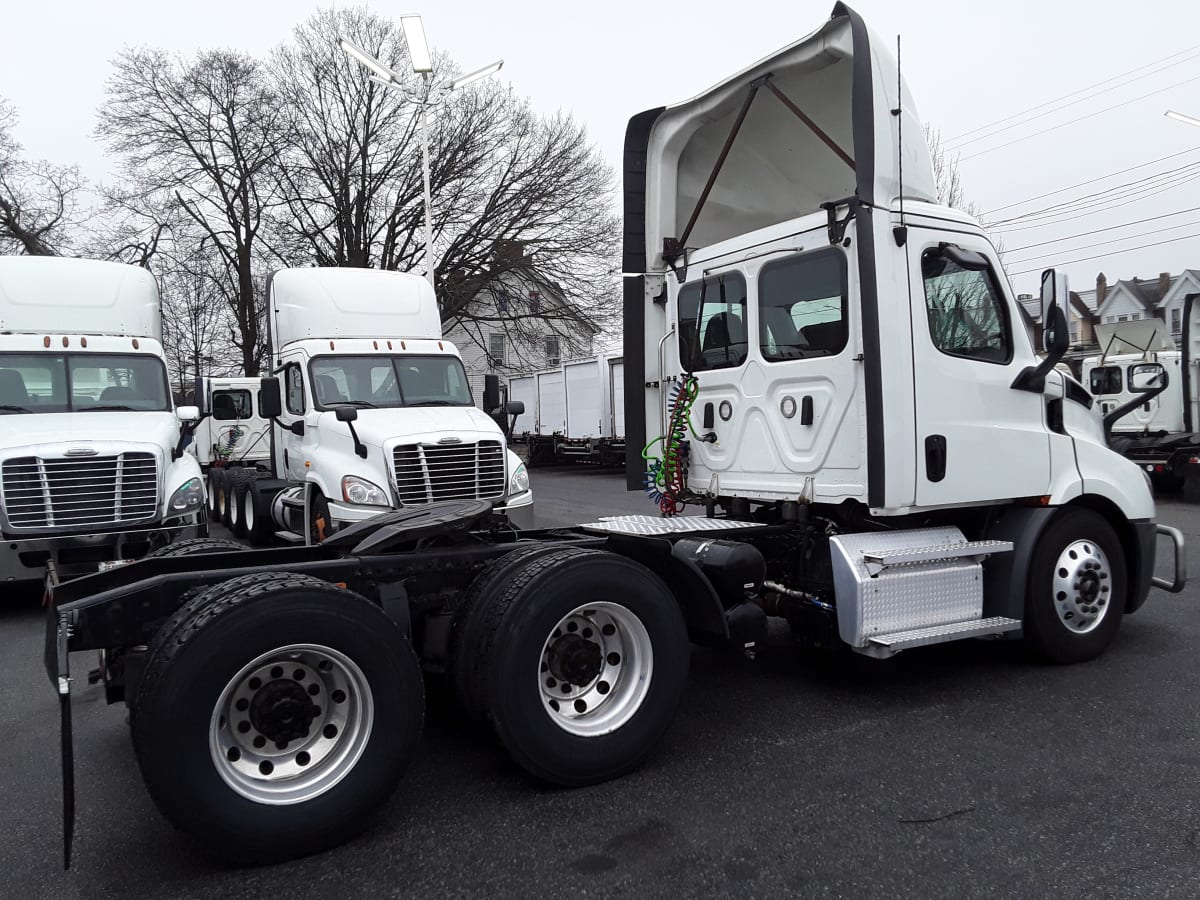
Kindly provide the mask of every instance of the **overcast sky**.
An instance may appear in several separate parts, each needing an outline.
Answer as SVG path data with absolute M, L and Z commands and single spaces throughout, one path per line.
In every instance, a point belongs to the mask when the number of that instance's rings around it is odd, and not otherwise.
M 1115 251 L 1200 232 L 1200 128 L 1164 118 L 1167 107 L 1200 117 L 1200 4 L 1190 0 L 1059 0 L 935 3 L 924 0 L 860 0 L 852 4 L 887 40 L 902 35 L 904 70 L 922 117 L 951 138 L 1111 78 L 1107 84 L 1070 98 L 1097 96 L 1059 110 L 1060 103 L 1033 112 L 1054 112 L 1021 127 L 1012 119 L 998 135 L 959 145 L 966 192 L 993 221 L 1097 192 L 1093 207 L 1071 207 L 1046 226 L 1003 230 L 1011 274 L 1099 254 L 1104 258 L 1065 265 L 1075 290 L 1088 289 L 1102 268 L 1109 280 L 1200 267 L 1200 235 L 1143 250 Z M 568 110 L 584 123 L 612 167 L 618 168 L 625 123 L 638 110 L 684 100 L 818 26 L 831 13 L 832 0 L 692 0 L 680 5 L 620 0 L 583 4 L 544 0 L 445 0 L 427 5 L 373 1 L 367 4 L 382 14 L 422 13 L 430 41 L 469 70 L 501 56 L 506 62 L 500 76 L 543 111 Z M 112 164 L 91 136 L 112 59 L 124 44 L 158 46 L 185 54 L 224 45 L 263 55 L 318 7 L 298 0 L 120 0 L 54 3 L 6 3 L 1 15 L 0 94 L 15 103 L 22 118 L 17 134 L 30 156 L 79 165 L 92 180 L 108 179 Z M 1025 205 L 998 208 L 1174 154 L 1170 159 Z M 1000 144 L 1119 104 L 1124 105 L 1007 147 Z M 1066 240 L 1068 236 L 1194 208 L 1194 212 Z M 1013 275 L 1018 291 L 1035 291 L 1037 274 Z M 1183 166 L 1173 179 L 1154 176 Z M 1119 184 L 1148 179 L 1119 191 Z

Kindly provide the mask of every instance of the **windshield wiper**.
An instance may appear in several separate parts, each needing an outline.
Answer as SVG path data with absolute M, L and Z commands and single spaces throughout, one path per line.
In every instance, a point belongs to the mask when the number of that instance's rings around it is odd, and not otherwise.
M 345 400 L 343 401 L 337 401 L 333 403 L 325 404 L 330 408 L 336 408 L 342 406 L 349 406 L 365 408 L 378 408 L 377 405 L 369 401 L 361 400 Z
M 12 413 L 28 413 L 31 411 L 26 408 L 15 405 L 0 405 L 0 411 Z
M 88 407 L 81 407 L 76 409 L 75 412 L 90 411 L 138 411 L 132 407 L 124 405 L 99 405 Z
M 428 401 L 423 401 L 406 404 L 409 407 L 452 406 L 461 406 L 466 404 L 445 400 L 426 400 Z

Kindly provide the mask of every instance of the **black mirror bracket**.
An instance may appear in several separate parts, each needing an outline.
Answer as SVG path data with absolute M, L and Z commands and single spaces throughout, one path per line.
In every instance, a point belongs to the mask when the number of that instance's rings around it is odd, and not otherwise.
M 1053 333 L 1052 343 L 1046 357 L 1036 366 L 1030 366 L 1023 370 L 1012 383 L 1011 388 L 1036 393 L 1043 393 L 1045 389 L 1045 377 L 1064 356 L 1069 347 L 1068 325 L 1061 307 L 1054 306 L 1051 313 L 1052 320 L 1047 326 Z

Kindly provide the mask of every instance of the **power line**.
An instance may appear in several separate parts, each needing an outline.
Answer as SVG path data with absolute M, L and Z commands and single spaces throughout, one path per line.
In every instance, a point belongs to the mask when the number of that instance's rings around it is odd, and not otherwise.
M 1178 215 L 1200 211 L 1200 206 L 1187 209 L 1112 226 L 1105 227 L 1050 240 L 1037 242 L 1017 248 L 1013 248 L 1005 251 L 1007 253 L 1014 253 L 1063 241 L 1067 241 L 1096 234 L 1161 220 Z
M 1200 80 L 1200 74 L 1173 84 L 1071 120 L 1063 122 L 999 145 L 984 149 L 960 159 L 964 161 L 999 150 L 1041 135 L 1094 117 L 1165 92 L 1184 85 Z
M 1184 183 L 1195 179 L 1196 175 L 1190 174 L 1150 191 L 1145 192 L 1119 203 L 1115 203 L 1077 212 L 1073 215 L 1065 215 L 1052 221 L 1039 221 L 1031 223 L 999 226 L 989 229 L 1002 232 L 1023 230 L 1058 225 L 1068 221 L 1086 217 L 1141 201 L 1173 189 Z
M 1078 99 L 1022 120 L 1010 127 L 1020 127 L 1047 116 L 1051 115 L 1088 100 L 1096 98 L 1112 90 L 1112 87 L 1107 91 L 1103 91 L 1084 97 Z M 950 147 L 948 145 L 947 149 L 958 150 L 968 145 L 995 136 L 1006 129 L 998 129 L 995 131 L 990 131 L 986 134 L 971 138 L 967 141 L 960 138 L 946 140 L 947 145 L 953 144 L 956 146 Z M 1193 56 L 1186 59 L 1179 60 L 1153 72 L 1147 73 L 1138 77 L 1129 79 L 1116 87 L 1122 87 L 1140 80 L 1160 74 L 1168 69 L 1178 65 L 1192 61 L 1200 57 L 1200 56 Z M 998 126 L 1011 119 L 1025 114 L 1019 113 L 1014 116 L 1010 116 L 1009 118 L 993 124 Z M 1108 82 L 1101 82 L 1092 87 L 1097 87 Z M 1025 112 L 1031 112 L 1041 107 L 1035 107 Z M 1109 81 L 1112 81 L 1123 76 L 1117 76 Z M 992 126 L 984 126 L 985 129 Z
M 1200 160 L 1182 166 L 1110 187 L 1047 207 L 989 223 L 990 226 L 997 227 L 1030 220 L 1052 218 L 1062 214 L 1096 206 L 1107 206 L 1112 201 L 1124 199 L 1164 185 L 1173 185 L 1184 182 L 1200 171 Z
M 1158 158 L 1153 160 L 1100 176 L 1059 189 L 1010 203 L 987 211 L 982 215 L 987 215 L 1031 202 L 1091 184 L 1160 162 L 1200 150 L 1200 147 L 1194 147 Z
M 1149 248 L 1192 238 L 1200 237 L 1200 232 L 1136 246 L 1085 257 L 1061 261 L 1056 265 L 1063 266 L 1085 261 L 1107 257 L 1137 250 Z M 1038 271 L 1044 267 L 1038 266 L 1033 269 L 1018 271 L 1010 274 L 1014 276 L 1026 274 Z
M 1135 234 L 1126 235 L 1122 237 L 1074 247 L 1056 252 L 1040 254 L 1022 260 L 1014 261 L 1016 265 L 1026 264 L 1035 260 L 1053 257 L 1065 252 L 1073 253 L 1079 251 L 1149 236 L 1154 234 L 1158 234 L 1178 228 L 1200 226 L 1200 221 L 1193 221 L 1174 225 Z
M 1133 74 L 1171 59 L 1190 53 L 1195 50 L 1200 49 L 1200 44 L 1161 58 L 1141 66 L 1053 99 L 1033 106 L 1000 119 L 980 126 L 947 139 L 946 143 L 952 143 L 975 133 L 1009 121 L 1012 119 L 1037 110 Z

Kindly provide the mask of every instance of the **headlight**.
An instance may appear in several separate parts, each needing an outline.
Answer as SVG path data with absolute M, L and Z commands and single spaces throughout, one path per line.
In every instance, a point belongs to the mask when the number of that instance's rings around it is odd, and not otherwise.
M 529 477 L 524 463 L 515 470 L 510 479 L 509 486 L 509 494 L 519 494 L 529 490 Z
M 203 484 L 200 478 L 192 478 L 176 489 L 169 500 L 168 509 L 173 512 L 185 512 L 196 509 L 204 503 L 204 491 Z
M 342 478 L 342 489 L 343 499 L 351 503 L 363 505 L 391 506 L 389 499 L 383 490 L 373 483 L 361 478 L 349 475 Z

